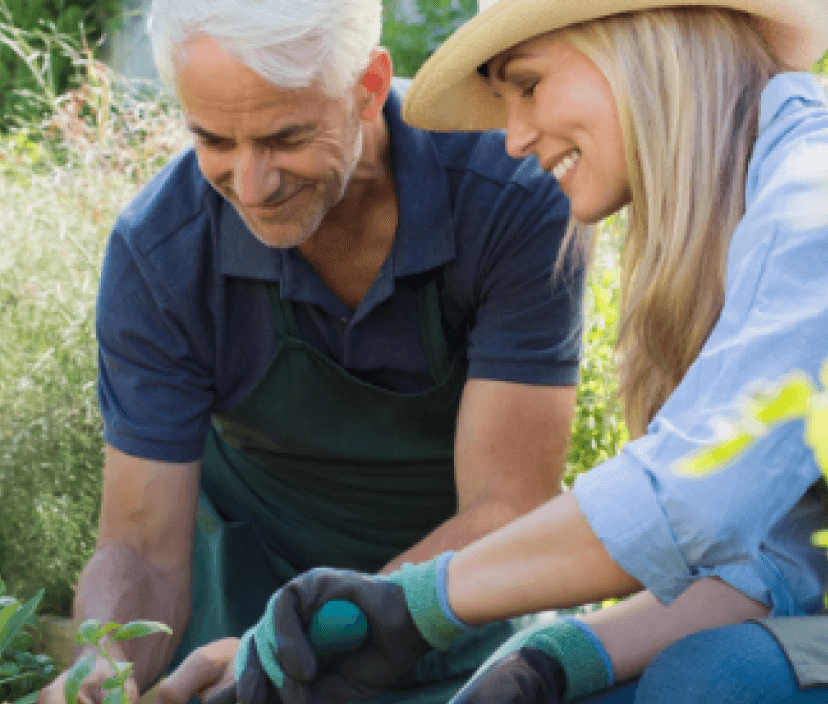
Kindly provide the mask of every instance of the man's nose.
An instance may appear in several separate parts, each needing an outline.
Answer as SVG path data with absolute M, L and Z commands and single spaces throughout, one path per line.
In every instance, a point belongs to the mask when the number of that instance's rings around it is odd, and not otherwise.
M 264 203 L 279 187 L 279 173 L 269 156 L 245 145 L 240 150 L 235 160 L 233 178 L 233 188 L 240 203 L 247 205 L 258 205 Z

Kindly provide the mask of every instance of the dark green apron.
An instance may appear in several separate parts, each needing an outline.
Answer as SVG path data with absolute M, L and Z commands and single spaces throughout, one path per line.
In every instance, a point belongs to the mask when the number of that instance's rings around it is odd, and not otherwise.
M 436 384 L 424 393 L 400 394 L 361 381 L 299 338 L 292 304 L 280 298 L 277 283 L 269 286 L 269 296 L 280 343 L 267 372 L 249 395 L 232 411 L 215 416 L 205 447 L 194 552 L 192 618 L 173 664 L 199 645 L 224 636 L 238 636 L 259 619 L 272 592 L 300 572 L 319 565 L 374 572 L 456 513 L 453 448 L 459 401 L 466 378 L 465 354 L 450 358 L 444 332 L 436 280 L 433 275 L 419 289 L 421 325 L 424 346 Z M 384 701 L 445 702 L 483 660 L 513 631 L 506 621 L 480 630 L 445 653 L 433 653 L 422 659 L 406 686 L 380 697 Z

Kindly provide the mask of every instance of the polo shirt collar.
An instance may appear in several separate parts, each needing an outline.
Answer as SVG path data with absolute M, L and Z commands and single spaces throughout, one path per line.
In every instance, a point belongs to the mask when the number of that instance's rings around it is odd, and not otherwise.
M 398 225 L 391 253 L 369 294 L 371 298 L 385 299 L 393 293 L 394 279 L 431 270 L 448 262 L 456 256 L 456 246 L 448 181 L 430 134 L 407 126 L 401 119 L 401 98 L 397 89 L 405 85 L 396 81 L 383 108 L 389 132 L 393 174 L 398 202 Z M 251 233 L 233 207 L 222 197 L 218 217 L 222 275 L 276 281 L 282 283 L 282 294 L 294 300 L 316 301 L 319 294 L 303 274 L 310 268 L 294 249 L 282 250 L 266 246 Z

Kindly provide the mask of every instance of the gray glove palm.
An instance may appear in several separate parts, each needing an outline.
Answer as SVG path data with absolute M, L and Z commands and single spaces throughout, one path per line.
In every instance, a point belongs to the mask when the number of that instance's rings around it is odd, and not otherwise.
M 236 660 L 237 693 L 240 704 L 274 704 L 277 692 L 284 704 L 338 704 L 375 695 L 387 689 L 404 676 L 424 654 L 434 647 L 445 648 L 462 630 L 443 613 L 437 595 L 438 559 L 422 565 L 408 566 L 387 578 L 349 571 L 318 568 L 298 576 L 275 593 L 261 622 L 243 637 Z M 368 620 L 368 634 L 363 644 L 325 667 L 311 645 L 306 631 L 314 615 L 326 602 L 345 599 L 360 608 Z

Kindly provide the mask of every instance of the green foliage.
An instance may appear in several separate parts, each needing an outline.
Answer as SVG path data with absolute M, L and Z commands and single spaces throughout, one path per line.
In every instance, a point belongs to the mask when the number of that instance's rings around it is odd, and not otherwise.
M 114 675 L 102 683 L 102 689 L 108 692 L 103 704 L 129 704 L 129 698 L 124 686 L 133 669 L 132 663 L 115 661 L 106 647 L 109 641 L 103 642 L 104 636 L 110 636 L 111 641 L 122 641 L 161 632 L 172 634 L 172 630 L 165 624 L 159 622 L 140 620 L 123 625 L 112 622 L 103 625 L 97 619 L 90 619 L 80 625 L 76 638 L 77 642 L 82 645 L 91 645 L 98 651 L 98 655 L 90 653 L 77 660 L 69 670 L 64 689 L 66 704 L 77 704 L 80 687 L 85 679 L 90 675 L 97 657 L 102 657 L 108 661 Z
M 57 675 L 56 669 L 48 656 L 36 652 L 36 639 L 32 636 L 38 625 L 35 612 L 44 594 L 44 590 L 40 590 L 24 604 L 13 597 L 5 595 L 5 587 L 0 580 L 0 622 L 0 700 L 17 704 L 33 704 L 40 689 Z
M 427 58 L 458 28 L 477 13 L 477 0 L 415 0 L 416 9 L 413 14 L 409 8 L 411 3 L 400 0 L 385 0 L 384 5 L 385 17 L 383 27 L 382 43 L 391 52 L 396 76 L 412 77 Z
M 828 51 L 812 68 L 812 71 L 816 73 L 824 75 L 828 75 Z
M 96 398 L 96 355 L 94 306 L 104 245 L 116 216 L 137 190 L 185 141 L 179 113 L 167 101 L 153 97 L 143 85 L 127 83 L 75 46 L 62 45 L 85 78 L 84 84 L 54 100 L 46 119 L 0 136 L 0 329 L 0 517 L 0 570 L 14 593 L 25 599 L 45 587 L 41 610 L 58 615 L 69 615 L 76 577 L 94 550 L 99 512 L 102 460 L 101 421 Z
M 589 274 L 585 299 L 585 320 L 584 349 L 570 452 L 566 466 L 565 483 L 571 484 L 576 475 L 589 470 L 618 453 L 629 437 L 616 398 L 617 384 L 614 350 L 618 332 L 618 310 L 620 291 L 620 274 L 618 266 L 618 233 L 623 213 L 609 219 L 599 232 L 598 254 Z
M 75 75 L 75 66 L 61 46 L 65 38 L 75 43 L 96 43 L 102 38 L 105 18 L 116 17 L 120 0 L 0 0 L 0 125 L 7 127 L 22 120 L 28 121 L 37 116 L 41 105 L 31 100 L 31 95 L 56 97 L 69 88 Z

